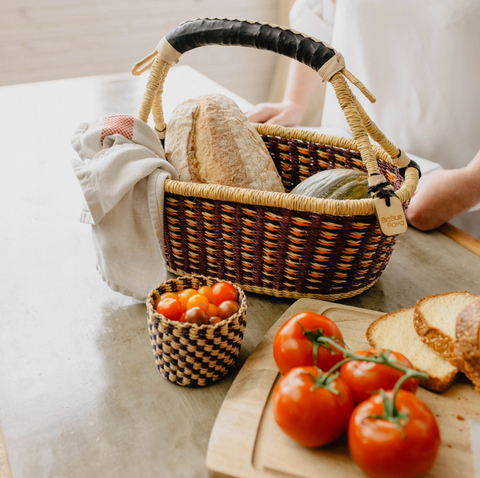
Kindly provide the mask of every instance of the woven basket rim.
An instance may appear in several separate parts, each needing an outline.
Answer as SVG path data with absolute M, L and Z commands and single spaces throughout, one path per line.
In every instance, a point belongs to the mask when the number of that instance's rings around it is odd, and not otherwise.
M 212 184 L 193 183 L 167 179 L 164 184 L 165 192 L 183 196 L 231 202 L 256 206 L 266 206 L 301 211 L 340 216 L 370 215 L 375 214 L 375 198 L 348 200 L 324 199 L 308 197 L 289 193 L 273 192 Z M 354 140 L 346 138 L 317 133 L 295 128 L 288 128 L 275 125 L 253 124 L 260 134 L 297 140 L 339 148 L 349 151 L 359 152 Z M 402 204 L 408 201 L 414 193 L 418 179 L 418 171 L 414 168 L 407 168 L 403 185 L 395 192 Z M 383 149 L 374 145 L 374 150 L 377 160 L 385 163 L 398 170 L 398 168 Z
M 227 280 L 220 280 L 214 277 L 195 274 L 189 274 L 177 278 L 173 278 L 158 285 L 149 293 L 146 302 L 149 321 L 156 319 L 166 325 L 171 325 L 183 329 L 192 329 L 204 330 L 208 329 L 213 330 L 223 327 L 229 323 L 237 321 L 241 316 L 245 315 L 247 308 L 247 304 L 245 292 L 236 284 Z M 180 282 L 185 279 L 200 279 L 211 280 L 217 282 L 225 282 L 234 286 L 238 293 L 239 310 L 231 316 L 215 324 L 197 324 L 186 322 L 173 321 L 155 311 L 153 304 L 153 295 L 159 288 L 167 284 Z

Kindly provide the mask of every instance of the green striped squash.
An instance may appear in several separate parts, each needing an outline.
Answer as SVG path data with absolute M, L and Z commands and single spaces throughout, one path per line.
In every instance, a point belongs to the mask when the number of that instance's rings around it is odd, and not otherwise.
M 368 186 L 368 174 L 361 171 L 349 169 L 333 169 L 331 170 L 323 170 L 311 176 L 300 183 L 291 191 L 291 194 L 297 194 L 315 198 L 335 199 L 339 200 L 348 199 L 356 199 L 369 198 L 370 194 L 367 192 Z

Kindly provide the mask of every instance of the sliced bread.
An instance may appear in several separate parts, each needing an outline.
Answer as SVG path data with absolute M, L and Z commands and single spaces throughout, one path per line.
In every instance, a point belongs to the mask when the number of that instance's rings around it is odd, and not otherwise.
M 450 292 L 442 294 L 432 295 L 419 300 L 415 306 L 414 319 L 414 326 L 417 333 L 420 338 L 424 343 L 450 361 L 460 370 L 464 371 L 463 361 L 456 359 L 454 352 L 454 345 L 456 338 L 456 325 L 457 317 L 462 309 L 463 309 L 478 297 L 467 292 Z
M 463 363 L 464 371 L 467 376 L 474 384 L 476 391 L 480 393 L 480 298 L 470 303 L 459 313 L 456 323 L 456 340 L 454 346 L 454 353 L 456 358 Z
M 414 368 L 429 375 L 429 379 L 421 381 L 421 385 L 433 391 L 442 392 L 448 389 L 454 382 L 457 370 L 451 363 L 421 341 L 415 330 L 413 322 L 415 306 L 405 309 L 401 309 L 383 316 L 374 321 L 367 330 L 366 335 L 367 339 L 372 346 L 399 352 L 409 359 Z

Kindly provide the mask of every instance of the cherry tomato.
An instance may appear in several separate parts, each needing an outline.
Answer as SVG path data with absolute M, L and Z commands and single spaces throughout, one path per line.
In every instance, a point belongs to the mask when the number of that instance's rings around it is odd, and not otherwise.
M 159 302 L 156 309 L 158 313 L 163 315 L 167 318 L 174 321 L 180 321 L 184 310 L 180 301 L 169 297 Z
M 239 306 L 237 302 L 229 300 L 225 301 L 224 301 L 218 305 L 217 310 L 217 316 L 223 319 L 225 319 L 235 314 L 239 310 Z
M 350 418 L 348 436 L 350 452 L 355 462 L 365 473 L 374 478 L 412 478 L 424 475 L 434 463 L 440 444 L 440 434 L 438 425 L 434 416 L 427 406 L 411 392 L 399 390 L 396 400 L 396 406 L 399 412 L 408 414 L 407 423 L 400 427 L 390 421 L 370 417 L 374 415 L 382 415 L 384 410 L 381 394 L 376 394 L 356 407 Z M 392 391 L 385 394 L 391 398 Z
M 197 290 L 190 288 L 183 290 L 177 294 L 179 299 L 182 304 L 183 308 L 186 309 L 188 299 L 193 295 L 194 295 L 198 294 Z
M 209 320 L 210 324 L 216 324 L 224 320 L 224 319 L 221 318 L 217 316 L 211 316 Z
M 210 317 L 216 316 L 217 314 L 217 306 L 211 303 L 210 303 L 207 310 L 207 315 Z
M 187 310 L 194 307 L 199 307 L 206 312 L 207 312 L 209 304 L 209 302 L 206 296 L 196 293 L 198 294 L 192 295 L 190 296 L 187 301 L 186 308 Z
M 228 300 L 237 301 L 238 295 L 236 288 L 232 285 L 228 283 L 224 282 L 217 282 L 212 288 L 210 302 L 217 306 L 221 303 Z
M 198 293 L 205 296 L 210 302 L 210 300 L 212 291 L 212 287 L 208 286 L 203 286 L 198 289 Z
M 199 325 L 208 323 L 209 322 L 209 318 L 204 310 L 203 310 L 199 307 L 193 307 L 189 309 L 188 309 L 185 314 L 185 322 L 194 323 Z
M 351 388 L 357 404 L 369 398 L 380 389 L 389 390 L 393 389 L 398 379 L 405 374 L 400 371 L 385 365 L 365 361 L 355 360 L 342 365 L 340 369 L 341 379 Z M 412 364 L 406 357 L 399 353 L 391 351 L 389 357 L 390 359 L 395 360 L 406 367 L 413 368 Z M 402 388 L 416 394 L 418 386 L 418 379 L 412 378 L 403 383 Z M 370 356 L 377 355 L 377 351 L 374 347 L 366 351 L 354 352 L 358 355 Z M 381 351 L 386 352 L 386 350 Z
M 282 325 L 275 337 L 274 342 L 274 359 L 281 373 L 284 374 L 293 367 L 314 365 L 313 358 L 313 344 L 303 333 L 302 327 L 306 330 L 314 330 L 321 329 L 324 335 L 328 337 L 337 337 L 340 344 L 343 339 L 341 332 L 337 325 L 330 319 L 322 315 L 308 312 L 304 312 L 295 315 Z M 323 346 L 319 346 L 317 354 L 317 366 L 322 370 L 327 371 L 334 365 L 343 359 L 343 354 L 339 351 L 332 348 L 332 352 Z
M 160 296 L 160 300 L 164 300 L 166 298 L 172 298 L 178 300 L 179 298 L 177 294 L 173 292 L 166 292 Z
M 354 405 L 354 400 L 351 391 L 340 378 L 335 379 L 329 387 L 340 393 L 336 394 L 324 387 L 313 388 L 314 382 L 311 377 L 311 374 L 318 379 L 319 373 L 315 367 L 298 367 L 290 370 L 278 383 L 273 392 L 272 403 L 274 418 L 282 430 L 291 438 L 302 445 L 308 447 L 318 447 L 334 441 L 346 431 Z

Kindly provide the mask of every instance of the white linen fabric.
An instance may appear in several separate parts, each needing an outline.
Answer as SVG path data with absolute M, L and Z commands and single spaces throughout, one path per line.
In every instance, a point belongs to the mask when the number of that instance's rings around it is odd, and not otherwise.
M 97 267 L 103 279 L 113 290 L 143 301 L 153 288 L 166 280 L 166 265 L 164 253 L 163 220 L 164 181 L 168 178 L 177 179 L 177 173 L 171 164 L 166 161 L 163 149 L 155 132 L 145 122 L 126 115 L 112 115 L 91 123 L 80 123 L 72 138 L 72 145 L 80 157 L 72 159 L 72 166 L 81 187 L 85 200 L 80 217 L 81 222 L 91 224 Z

